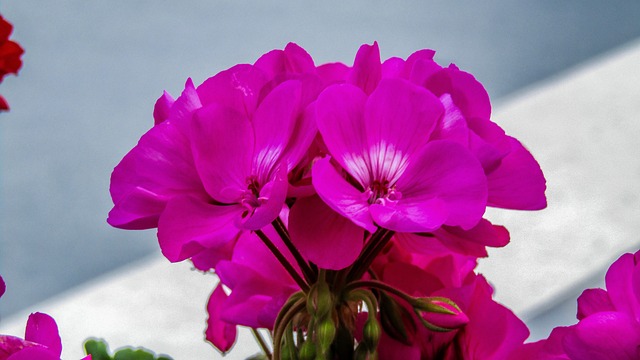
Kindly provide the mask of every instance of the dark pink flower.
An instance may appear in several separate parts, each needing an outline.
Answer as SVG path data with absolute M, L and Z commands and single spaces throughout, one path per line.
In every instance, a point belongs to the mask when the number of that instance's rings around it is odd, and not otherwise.
M 376 273 L 381 275 L 381 280 L 413 296 L 438 296 L 450 299 L 458 306 L 466 318 L 465 325 L 453 331 L 443 333 L 430 331 L 419 324 L 407 330 L 415 332 L 404 341 L 394 338 L 386 331 L 382 336 L 378 350 L 381 359 L 395 359 L 400 357 L 406 359 L 504 359 L 525 340 L 529 333 L 523 322 L 508 309 L 492 300 L 492 289 L 483 277 L 474 274 L 475 259 L 454 253 L 446 255 L 425 256 L 406 252 L 402 247 L 401 242 L 394 242 L 393 247 L 388 249 L 374 266 Z M 426 320 L 435 320 L 430 313 Z M 450 321 L 456 321 L 457 317 L 452 317 Z
M 158 227 L 158 238 L 164 255 L 171 261 L 180 261 L 210 250 L 229 251 L 229 243 L 234 241 L 242 230 L 258 230 L 275 219 L 281 210 L 288 190 L 288 174 L 304 155 L 316 132 L 313 117 L 305 112 L 308 104 L 314 99 L 320 88 L 320 79 L 313 73 L 300 73 L 315 70 L 313 62 L 306 52 L 296 45 L 290 43 L 284 51 L 276 50 L 265 55 L 253 65 L 238 65 L 209 79 L 197 88 L 189 80 L 182 95 L 175 100 L 165 93 L 157 102 L 154 112 L 156 124 L 114 170 L 111 185 L 111 193 L 115 205 L 108 218 L 110 225 L 127 229 L 140 229 Z
M 277 315 L 279 311 L 291 294 L 300 290 L 300 288 L 261 240 L 253 233 L 245 232 L 238 240 L 231 260 L 219 262 L 215 269 L 221 283 L 231 290 L 230 296 L 224 297 L 219 294 L 216 300 L 217 306 L 221 311 L 218 319 L 228 324 L 241 325 L 256 328 L 263 328 L 272 329 Z M 275 231 L 266 229 L 264 233 L 271 238 L 274 243 L 287 258 L 290 263 L 294 264 L 294 260 L 287 251 L 283 243 L 279 240 Z
M 20 45 L 14 41 L 9 40 L 13 27 L 10 23 L 5 20 L 1 15 L 0 18 L 0 83 L 7 74 L 17 74 L 22 65 L 21 55 L 25 52 Z M 0 95 L 0 111 L 9 110 L 8 102 Z
M 532 344 L 526 344 L 512 356 L 512 359 L 569 359 L 573 360 L 592 359 L 640 359 L 640 250 L 634 254 L 627 253 L 623 255 L 611 265 L 605 277 L 606 289 L 586 289 L 578 299 L 578 323 L 568 327 L 554 329 L 549 338 Z
M 59 360 L 62 350 L 62 346 L 56 322 L 49 315 L 41 313 L 32 313 L 28 319 L 24 339 L 12 336 L 0 335 L 0 360 Z M 88 355 L 82 360 L 90 360 L 92 355 Z

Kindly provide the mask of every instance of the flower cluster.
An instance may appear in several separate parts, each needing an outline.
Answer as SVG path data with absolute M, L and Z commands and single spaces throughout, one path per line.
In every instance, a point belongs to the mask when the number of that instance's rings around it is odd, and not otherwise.
M 567 327 L 559 327 L 554 329 L 548 338 L 534 343 L 524 345 L 513 354 L 512 359 L 555 359 L 562 360 L 603 359 L 630 360 L 640 358 L 640 250 L 634 254 L 628 253 L 623 255 L 611 265 L 605 277 L 606 289 L 586 289 L 578 299 L 577 324 Z
M 443 67 L 435 63 L 433 50 L 419 50 L 405 59 L 393 57 L 382 62 L 377 44 L 361 46 L 351 67 L 338 62 L 316 66 L 310 56 L 295 43 L 263 55 L 255 63 L 237 65 L 210 78 L 196 87 L 190 79 L 177 99 L 165 92 L 154 105 L 155 124 L 113 170 L 110 189 L 114 205 L 107 222 L 122 229 L 158 228 L 159 248 L 172 263 L 190 259 L 198 270 L 215 272 L 220 280 L 209 300 L 207 339 L 224 353 L 234 345 L 237 325 L 269 329 L 274 334 L 274 358 L 396 358 L 402 353 L 410 358 L 485 359 L 504 358 L 529 335 L 525 325 L 507 309 L 492 300 L 492 289 L 483 277 L 474 273 L 477 258 L 486 256 L 486 247 L 503 247 L 510 241 L 507 230 L 482 218 L 487 206 L 534 211 L 546 207 L 545 180 L 537 162 L 523 145 L 492 122 L 488 93 L 474 77 L 453 65 Z
M 24 51 L 19 44 L 9 39 L 13 28 L 11 24 L 5 20 L 1 15 L 0 18 L 0 83 L 7 74 L 16 74 L 23 64 L 20 58 Z M 0 95 L 0 111 L 4 111 L 9 110 L 8 102 Z

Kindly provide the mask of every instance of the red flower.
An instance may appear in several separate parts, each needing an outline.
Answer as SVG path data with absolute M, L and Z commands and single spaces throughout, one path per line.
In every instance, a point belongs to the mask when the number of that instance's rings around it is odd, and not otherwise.
M 6 74 L 16 74 L 22 65 L 22 61 L 20 58 L 24 51 L 19 44 L 8 39 L 14 27 L 2 18 L 0 14 L 0 83 Z M 0 94 L 0 111 L 6 110 L 10 109 L 5 99 Z

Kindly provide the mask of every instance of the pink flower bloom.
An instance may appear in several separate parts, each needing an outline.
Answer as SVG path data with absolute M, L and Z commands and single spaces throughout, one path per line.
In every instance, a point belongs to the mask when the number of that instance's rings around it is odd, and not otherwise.
M 276 50 L 265 55 L 253 65 L 238 65 L 209 79 L 197 88 L 189 80 L 181 97 L 174 101 L 166 92 L 158 101 L 154 113 L 156 124 L 114 170 L 112 177 L 111 192 L 115 205 L 107 220 L 113 226 L 130 229 L 158 228 L 158 239 L 164 255 L 171 261 L 180 261 L 210 250 L 230 251 L 228 244 L 234 241 L 242 230 L 257 230 L 267 225 L 277 217 L 284 203 L 288 188 L 288 173 L 303 157 L 316 132 L 312 116 L 305 113 L 307 105 L 313 100 L 320 89 L 320 81 L 314 73 L 305 74 L 298 71 L 316 71 L 311 58 L 297 45 L 291 44 L 283 51 Z
M 402 248 L 401 242 L 394 242 L 392 247 L 386 251 L 374 266 L 376 273 L 381 275 L 381 280 L 413 296 L 439 296 L 449 298 L 459 306 L 466 318 L 465 325 L 456 330 L 444 333 L 434 332 L 423 327 L 412 314 L 416 326 L 407 328 L 413 333 L 404 342 L 399 339 L 395 339 L 387 332 L 383 333 L 378 350 L 381 359 L 504 359 L 525 340 L 529 333 L 525 325 L 511 311 L 492 300 L 492 289 L 483 277 L 474 274 L 475 259 L 453 253 L 446 255 L 425 256 L 411 253 Z M 442 319 L 436 319 L 430 313 L 425 319 L 432 320 L 447 321 L 446 315 L 441 315 Z M 449 321 L 457 321 L 454 315 Z
M 382 80 L 369 96 L 359 88 L 348 84 L 329 86 L 319 97 L 316 103 L 318 128 L 331 155 L 315 163 L 312 174 L 313 184 L 321 198 L 334 210 L 370 232 L 374 232 L 377 225 L 391 230 L 403 232 L 421 232 L 434 230 L 445 224 L 470 228 L 476 225 L 484 212 L 487 193 L 486 180 L 480 164 L 465 148 L 451 141 L 429 141 L 429 137 L 444 109 L 437 98 L 425 90 L 402 79 Z M 352 180 L 346 180 L 329 160 L 334 159 L 348 174 Z
M 5 335 L 0 335 L 0 360 L 59 360 L 62 350 L 62 346 L 56 322 L 49 315 L 41 313 L 34 313 L 29 316 L 27 323 L 24 340 L 17 337 Z M 90 360 L 92 355 L 88 355 L 82 360 Z
M 578 299 L 578 310 L 577 315 L 579 322 L 573 326 L 554 329 L 549 338 L 535 343 L 525 345 L 512 356 L 513 359 L 569 359 L 573 360 L 592 359 L 640 359 L 640 250 L 634 254 L 626 253 L 611 265 L 605 277 L 606 289 L 586 289 Z
M 256 328 L 263 328 L 272 329 L 278 312 L 289 296 L 300 289 L 296 283 L 263 243 L 255 234 L 246 232 L 239 238 L 234 251 L 233 258 L 229 261 L 221 261 L 215 269 L 221 283 L 231 290 L 231 294 L 224 299 L 221 295 L 217 300 L 223 310 L 219 319 L 229 324 L 240 325 Z M 275 232 L 267 231 L 265 233 L 271 238 L 282 253 L 286 255 L 290 263 L 295 263 Z
M 444 139 L 456 142 L 469 149 L 481 163 L 488 179 L 488 205 L 511 209 L 536 210 L 546 207 L 545 188 L 545 180 L 538 164 L 528 151 L 515 139 L 505 134 L 501 128 L 490 120 L 491 108 L 489 97 L 483 86 L 470 74 L 460 70 L 454 65 L 443 68 L 433 60 L 435 52 L 431 50 L 416 51 L 405 60 L 395 57 L 381 62 L 377 42 L 372 45 L 363 45 L 357 53 L 353 67 L 349 71 L 334 65 L 326 66 L 323 72 L 325 81 L 333 83 L 346 82 L 359 87 L 369 95 L 383 79 L 398 78 L 407 80 L 425 89 L 438 98 L 444 108 L 444 114 L 438 119 L 434 129 L 430 134 L 432 139 Z
M 224 354 L 235 344 L 238 325 L 259 328 L 273 329 L 274 323 L 278 313 L 290 295 L 296 291 L 300 290 L 295 282 L 279 263 L 260 239 L 253 233 L 245 232 L 240 236 L 234 250 L 232 259 L 220 261 L 215 270 L 221 280 L 210 297 L 207 308 L 209 315 L 207 322 L 206 339 Z M 265 231 L 292 264 L 292 258 L 273 230 L 269 229 Z M 225 292 L 225 288 L 230 289 L 230 296 Z

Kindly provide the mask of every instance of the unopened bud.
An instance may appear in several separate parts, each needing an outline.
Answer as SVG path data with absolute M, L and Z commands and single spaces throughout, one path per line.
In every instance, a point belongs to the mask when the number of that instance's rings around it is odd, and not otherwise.
M 307 312 L 317 319 L 321 319 L 327 316 L 331 311 L 333 307 L 333 302 L 332 295 L 330 289 L 328 285 L 324 280 L 313 285 L 310 290 L 307 299 Z
M 315 359 L 316 355 L 316 345 L 309 339 L 303 343 L 300 349 L 299 356 L 300 360 L 311 360 Z
M 381 328 L 378 322 L 374 317 L 370 317 L 366 322 L 364 326 L 363 333 L 363 342 L 367 344 L 368 349 L 371 351 L 375 350 L 377 348 L 381 333 Z
M 324 354 L 330 347 L 333 341 L 336 334 L 336 326 L 330 316 L 317 326 L 316 331 L 317 342 L 320 348 L 320 352 Z
M 417 299 L 415 307 L 416 312 L 422 320 L 423 324 L 432 330 L 439 331 L 448 331 L 459 328 L 465 325 L 469 322 L 469 318 L 460 309 L 454 302 L 446 298 L 436 297 L 426 298 Z

